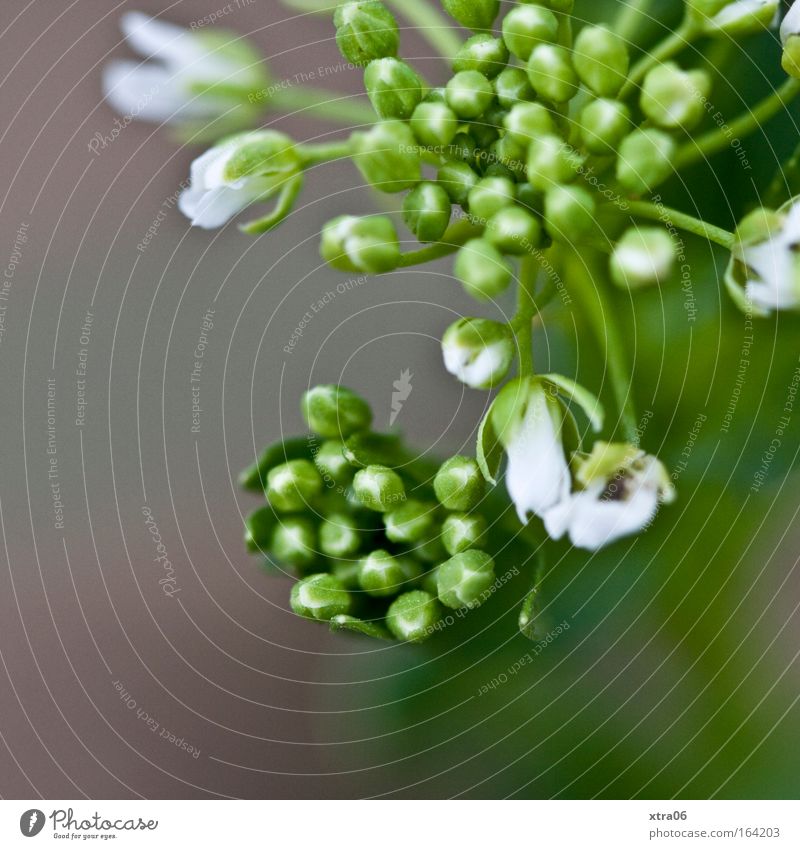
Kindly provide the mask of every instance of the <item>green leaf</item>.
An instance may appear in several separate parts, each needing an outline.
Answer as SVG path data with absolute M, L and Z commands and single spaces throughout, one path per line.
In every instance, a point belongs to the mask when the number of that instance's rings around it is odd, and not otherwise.
M 480 424 L 477 437 L 476 458 L 478 465 L 486 481 L 493 485 L 497 483 L 496 478 L 503 455 L 503 448 L 491 421 L 492 413 L 496 399 L 495 399 Z
M 595 395 L 574 380 L 558 374 L 548 374 L 541 377 L 548 382 L 582 409 L 588 418 L 595 432 L 599 432 L 603 427 L 605 412 L 602 404 Z
M 392 640 L 393 638 L 387 630 L 374 622 L 361 620 L 352 616 L 343 614 L 333 617 L 330 621 L 330 627 L 332 631 L 349 631 L 372 638 L 386 640 Z

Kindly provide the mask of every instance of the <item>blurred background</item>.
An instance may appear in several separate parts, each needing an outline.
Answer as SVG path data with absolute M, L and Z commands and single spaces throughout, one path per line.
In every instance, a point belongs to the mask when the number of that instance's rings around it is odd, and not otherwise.
M 189 26 L 226 6 L 221 0 L 33 3 L 0 7 L 2 253 L 0 456 L 0 795 L 7 798 L 354 797 L 796 797 L 800 786 L 793 750 L 800 724 L 798 512 L 798 320 L 784 315 L 750 324 L 719 293 L 725 256 L 687 241 L 691 280 L 619 304 L 635 366 L 644 447 L 661 457 L 675 478 L 680 498 L 645 534 L 591 556 L 555 546 L 547 570 L 542 630 L 560 632 L 541 652 L 515 630 L 523 585 L 512 582 L 472 618 L 419 648 L 384 645 L 336 634 L 288 613 L 289 579 L 267 575 L 243 549 L 242 518 L 259 503 L 236 488 L 236 476 L 263 444 L 303 430 L 296 400 L 310 384 L 342 381 L 370 399 L 379 425 L 388 426 L 394 380 L 409 369 L 414 389 L 396 422 L 414 445 L 434 455 L 470 452 L 487 397 L 457 385 L 440 365 L 439 338 L 454 318 L 477 309 L 451 277 L 449 262 L 338 287 L 348 278 L 320 265 L 316 243 L 321 226 L 337 213 L 369 210 L 373 200 L 348 162 L 318 168 L 290 220 L 275 233 L 252 239 L 230 225 L 217 231 L 192 230 L 174 204 L 200 146 L 182 144 L 165 128 L 120 118 L 102 101 L 100 70 L 110 57 L 130 56 L 119 35 L 119 16 L 132 7 Z M 278 82 L 315 72 L 315 84 L 357 95 L 362 75 L 342 64 L 329 19 L 289 11 L 273 0 L 234 3 L 217 24 L 253 39 Z M 793 115 L 786 114 L 745 142 L 749 171 L 734 150 L 672 181 L 663 197 L 731 228 L 799 140 Z M 537 337 L 539 367 L 576 375 L 605 394 L 604 367 L 576 305 L 551 313 Z M 744 41 L 716 83 L 715 104 L 728 121 L 782 77 L 773 35 Z M 343 130 L 300 112 L 289 117 L 269 113 L 264 121 L 305 141 L 341 137 Z M 405 32 L 403 52 L 433 78 L 441 74 L 423 40 Z M 653 42 L 679 18 L 680 2 L 664 2 L 643 36 Z M 602 20 L 621 4 L 578 1 L 578 14 Z M 528 552 L 512 544 L 503 566 L 525 568 Z M 191 381 L 198 343 L 205 345 L 197 396 Z M 156 523 L 169 565 L 155 559 L 152 525 Z

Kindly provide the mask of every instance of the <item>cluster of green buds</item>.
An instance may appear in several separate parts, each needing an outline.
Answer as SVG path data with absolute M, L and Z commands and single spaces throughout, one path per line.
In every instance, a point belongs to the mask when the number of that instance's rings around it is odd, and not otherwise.
M 439 466 L 414 457 L 396 435 L 372 431 L 372 413 L 366 401 L 342 386 L 322 385 L 305 392 L 301 410 L 312 433 L 271 445 L 239 479 L 246 490 L 264 493 L 267 503 L 247 516 L 245 537 L 248 549 L 297 579 L 290 598 L 292 609 L 302 616 L 329 623 L 333 629 L 417 643 L 438 632 L 448 608 L 463 614 L 489 598 L 495 579 L 493 558 L 484 550 L 489 540 L 489 525 L 482 509 L 486 483 L 475 460 L 457 455 Z

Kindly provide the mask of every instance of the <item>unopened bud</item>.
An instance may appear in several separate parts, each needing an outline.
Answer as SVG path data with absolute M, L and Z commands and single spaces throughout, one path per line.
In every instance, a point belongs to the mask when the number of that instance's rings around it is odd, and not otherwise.
M 467 242 L 459 251 L 454 264 L 454 274 L 462 283 L 467 293 L 479 300 L 489 300 L 501 294 L 510 284 L 513 274 L 512 266 L 491 243 L 484 239 L 474 239 Z
M 665 180 L 673 173 L 674 165 L 675 143 L 671 137 L 662 131 L 654 128 L 636 129 L 620 143 L 617 167 L 617 177 L 624 188 L 634 194 L 642 194 L 654 188 Z
M 700 121 L 705 113 L 705 103 L 711 89 L 711 80 L 706 72 L 699 70 L 683 71 L 675 63 L 665 63 L 654 68 L 648 73 L 643 82 L 640 103 L 643 112 L 654 124 L 667 129 L 691 129 Z
M 448 227 L 452 212 L 452 207 L 450 199 L 445 189 L 440 184 L 429 182 L 421 182 L 404 198 L 403 211 L 404 220 L 409 230 L 423 243 L 439 241 L 445 233 Z
M 330 439 L 336 438 L 345 439 L 356 432 L 368 428 L 372 419 L 372 412 L 367 402 L 351 390 L 339 385 L 330 384 L 317 386 L 304 393 L 301 403 L 302 413 L 310 429 L 321 436 Z
M 494 387 L 505 378 L 514 358 L 515 349 L 512 335 L 507 325 L 487 319 L 477 318 L 463 318 L 451 325 L 446 331 L 442 339 L 442 347 L 444 362 L 447 371 L 459 380 L 472 388 L 479 389 L 488 389 Z
M 596 155 L 610 155 L 616 151 L 621 141 L 632 130 L 632 121 L 629 108 L 623 102 L 607 99 L 598 99 L 589 103 L 581 112 L 580 121 L 581 138 L 586 149 Z
M 269 504 L 254 511 L 248 515 L 245 521 L 245 542 L 247 549 L 250 553 L 262 552 L 266 553 L 271 544 L 272 534 L 277 521 L 274 509 Z
M 351 136 L 354 152 L 353 160 L 366 180 L 377 190 L 389 193 L 396 193 L 411 187 L 421 179 L 421 164 L 415 137 L 408 125 L 401 121 L 380 121 L 367 132 L 355 133 Z
M 486 76 L 477 71 L 463 71 L 454 75 L 446 85 L 446 99 L 449 106 L 460 118 L 468 120 L 478 118 L 488 108 L 495 96 L 493 85 Z
M 438 567 L 438 597 L 443 604 L 453 609 L 478 607 L 486 599 L 495 579 L 493 559 L 486 553 L 478 549 L 470 549 L 455 555 Z
M 529 80 L 537 94 L 544 99 L 557 103 L 564 103 L 572 99 L 577 93 L 580 81 L 572 64 L 570 54 L 565 48 L 550 44 L 539 44 L 532 52 L 527 66 Z
M 480 546 L 486 533 L 487 525 L 485 518 L 479 514 L 454 513 L 447 516 L 442 527 L 442 538 L 446 551 L 452 556 Z
M 337 45 L 345 59 L 355 65 L 364 65 L 375 59 L 396 55 L 399 47 L 399 36 L 397 23 L 393 15 L 382 3 L 375 0 L 357 0 L 353 2 L 344 2 L 339 5 L 334 14 L 334 21 Z
M 494 80 L 494 88 L 500 105 L 508 109 L 519 103 L 532 100 L 536 96 L 526 71 L 521 68 L 509 67 L 500 73 Z
M 503 38 L 510 52 L 517 58 L 523 62 L 527 61 L 536 46 L 543 43 L 549 44 L 557 41 L 558 31 L 558 19 L 550 10 L 538 5 L 519 5 L 512 8 L 505 16 L 502 26 Z
M 536 189 L 543 192 L 558 184 L 566 183 L 575 179 L 583 161 L 579 153 L 559 137 L 554 135 L 543 135 L 532 142 L 529 149 L 527 166 L 529 183 Z
M 349 613 L 352 600 L 341 581 L 333 575 L 323 573 L 319 573 L 303 579 L 297 582 L 291 590 L 290 603 L 294 612 L 302 616 L 322 621 L 327 621 L 338 615 L 343 615 Z
M 502 39 L 494 38 L 490 33 L 479 33 L 468 39 L 460 48 L 453 61 L 453 72 L 458 73 L 465 71 L 476 71 L 489 78 L 493 78 L 503 70 L 509 60 L 509 51 Z
M 466 28 L 476 31 L 490 30 L 499 11 L 500 5 L 499 0 L 442 0 L 442 5 L 445 11 L 459 23 Z
M 520 206 L 516 205 L 507 207 L 499 211 L 488 221 L 484 237 L 499 250 L 505 254 L 520 255 L 530 253 L 542 243 L 542 227 L 539 219 Z
M 396 231 L 392 220 L 385 216 L 360 217 L 345 215 L 332 220 L 323 228 L 320 250 L 321 256 L 335 269 L 348 272 L 360 272 L 376 274 L 391 271 L 398 267 L 401 257 L 401 251 Z
M 437 175 L 437 182 L 444 188 L 452 202 L 466 208 L 469 193 L 478 182 L 480 178 L 469 164 L 462 162 L 449 162 L 440 168 Z
M 637 289 L 660 283 L 666 279 L 672 269 L 675 258 L 675 248 L 672 238 L 666 230 L 655 227 L 630 228 L 617 243 L 610 261 L 610 269 L 612 278 L 616 284 L 624 288 Z
M 286 516 L 281 519 L 274 530 L 270 548 L 274 556 L 278 561 L 300 569 L 309 569 L 319 557 L 317 549 L 317 531 L 314 523 L 309 517 L 295 516 Z
M 423 99 L 423 83 L 417 74 L 407 63 L 392 57 L 373 60 L 366 69 L 364 76 L 364 83 L 367 94 L 375 110 L 382 119 L 399 119 L 404 120 L 410 118 L 416 107 Z
M 379 512 L 386 512 L 396 507 L 405 500 L 405 490 L 403 482 L 399 475 L 390 468 L 379 465 L 370 465 L 356 473 L 352 487 L 360 503 L 372 510 Z
M 344 444 L 341 440 L 333 439 L 324 441 L 314 456 L 314 462 L 325 480 L 340 486 L 347 486 L 351 481 L 355 471 L 344 455 Z
M 376 597 L 384 597 L 396 595 L 409 580 L 422 570 L 419 566 L 413 567 L 409 558 L 396 557 L 382 549 L 372 552 L 361 560 L 359 570 L 359 585 L 368 595 Z
M 283 512 L 295 512 L 307 509 L 311 501 L 322 492 L 323 482 L 319 473 L 311 461 L 301 459 L 290 461 L 274 468 L 268 473 L 266 493 L 271 505 L 277 510 Z
M 487 177 L 480 180 L 470 192 L 468 199 L 469 210 L 472 216 L 482 221 L 486 221 L 497 212 L 513 203 L 514 199 L 514 185 L 509 179 L 498 177 Z
M 629 53 L 624 40 L 605 26 L 591 26 L 582 29 L 575 40 L 573 52 L 573 61 L 575 69 L 581 81 L 596 94 L 602 97 L 614 97 L 621 89 L 627 78 L 630 60 Z
M 415 137 L 423 146 L 436 147 L 443 147 L 449 145 L 455 136 L 458 129 L 458 119 L 452 109 L 443 102 L 423 102 L 417 106 L 412 115 L 410 125 Z
M 441 466 L 434 479 L 434 488 L 436 496 L 440 503 L 449 510 L 465 512 L 477 506 L 484 494 L 485 488 L 485 481 L 476 461 L 473 458 L 457 455 L 448 460 Z
M 552 113 L 541 103 L 520 103 L 511 108 L 505 118 L 505 126 L 510 136 L 515 140 L 527 146 L 536 138 L 543 135 L 556 135 L 556 126 Z
M 420 590 L 415 590 L 401 595 L 391 604 L 387 613 L 386 622 L 388 628 L 397 639 L 416 643 L 421 642 L 433 634 L 435 627 L 441 618 L 442 610 L 437 600 L 431 593 Z
M 574 185 L 558 185 L 548 190 L 545 197 L 545 224 L 550 235 L 554 240 L 571 243 L 588 235 L 594 228 L 596 203 L 591 193 L 584 186 Z
M 422 542 L 433 530 L 436 506 L 410 499 L 395 509 L 391 510 L 384 515 L 385 533 L 389 540 L 396 543 L 412 544 Z
M 334 558 L 348 558 L 356 554 L 361 546 L 362 536 L 354 519 L 344 514 L 337 513 L 329 516 L 321 525 L 319 531 L 320 548 L 324 554 Z

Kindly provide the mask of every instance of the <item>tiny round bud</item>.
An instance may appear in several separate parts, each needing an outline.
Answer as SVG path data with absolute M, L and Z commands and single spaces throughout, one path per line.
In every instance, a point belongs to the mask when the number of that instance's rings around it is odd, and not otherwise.
M 543 135 L 557 135 L 557 129 L 552 113 L 541 103 L 520 103 L 511 108 L 505 118 L 505 126 L 510 136 L 516 141 L 527 146 L 536 138 Z
M 736 37 L 753 33 L 763 32 L 771 27 L 780 10 L 780 0 L 706 0 L 687 0 L 687 14 L 694 18 L 698 26 L 708 35 L 712 36 L 726 35 Z M 791 8 L 785 17 L 789 19 L 791 12 Z
M 270 546 L 273 532 L 277 519 L 272 506 L 266 505 L 254 511 L 248 515 L 245 521 L 245 542 L 247 549 L 250 553 L 262 552 L 266 553 Z
M 474 239 L 469 241 L 459 250 L 454 265 L 454 273 L 469 294 L 479 300 L 489 300 L 501 294 L 510 284 L 513 274 L 511 265 L 494 246 L 484 239 Z
M 564 103 L 572 99 L 578 91 L 579 79 L 572 65 L 569 52 L 565 48 L 549 44 L 539 44 L 532 52 L 527 66 L 529 79 L 533 88 L 540 97 L 558 103 Z
M 620 143 L 616 174 L 623 187 L 634 194 L 642 194 L 654 188 L 668 178 L 673 172 L 673 162 L 675 151 L 675 143 L 671 137 L 662 131 L 654 128 L 636 129 Z
M 446 551 L 452 556 L 477 547 L 482 543 L 487 530 L 487 524 L 485 518 L 479 514 L 454 513 L 447 516 L 442 527 L 442 538 Z
M 300 569 L 308 569 L 320 558 L 317 549 L 317 531 L 314 523 L 309 517 L 295 516 L 288 516 L 281 519 L 274 530 L 270 548 L 275 557 L 278 561 Z
M 513 361 L 515 350 L 512 334 L 507 325 L 487 319 L 477 318 L 463 318 L 449 326 L 442 339 L 442 351 L 446 370 L 463 383 L 475 389 L 490 389 L 504 379 Z
M 396 557 L 385 550 L 379 549 L 361 559 L 359 569 L 359 586 L 369 595 L 376 597 L 384 597 L 396 595 L 408 580 L 408 573 L 401 558 Z
M 416 138 L 422 145 L 430 147 L 444 147 L 451 143 L 458 130 L 458 119 L 454 112 L 443 102 L 425 102 L 418 104 L 410 120 L 410 126 Z
M 521 145 L 507 133 L 492 145 L 489 151 L 491 160 L 485 171 L 485 176 L 504 176 L 508 179 L 513 181 L 524 178 L 527 156 L 527 145 Z
M 382 119 L 409 119 L 423 97 L 423 83 L 417 74 L 407 63 L 392 57 L 373 60 L 367 67 L 364 76 L 364 83 L 367 94 L 375 110 Z
M 617 285 L 624 288 L 637 289 L 660 283 L 666 279 L 672 269 L 675 258 L 675 248 L 672 238 L 666 230 L 656 227 L 630 228 L 617 243 L 610 261 L 610 269 L 612 278 Z
M 440 168 L 437 175 L 437 181 L 446 191 L 451 201 L 462 206 L 466 206 L 469 193 L 479 180 L 479 176 L 468 164 L 461 162 L 450 162 Z
M 441 617 L 441 608 L 433 594 L 420 590 L 415 590 L 401 595 L 391 604 L 387 613 L 386 624 L 390 631 L 397 639 L 418 643 L 431 636 Z
M 520 206 L 516 205 L 507 207 L 499 211 L 488 221 L 484 237 L 500 251 L 505 254 L 522 255 L 530 253 L 542 244 L 542 227 L 540 221 L 529 212 Z
M 490 30 L 500 9 L 500 0 L 442 0 L 442 6 L 447 13 L 463 26 L 474 31 Z
M 494 38 L 490 33 L 479 33 L 466 40 L 454 58 L 452 67 L 455 74 L 464 71 L 476 71 L 491 79 L 501 72 L 508 62 L 509 52 L 502 39 Z
M 449 510 L 462 511 L 468 511 L 477 506 L 485 493 L 485 481 L 476 461 L 472 458 L 460 455 L 456 455 L 445 462 L 438 471 L 434 480 L 434 488 L 436 496 L 440 503 Z
M 476 71 L 462 71 L 451 78 L 446 87 L 446 97 L 447 103 L 457 116 L 463 119 L 473 119 L 479 117 L 489 106 L 494 98 L 494 89 L 490 80 L 482 74 Z
M 351 390 L 339 385 L 330 384 L 317 386 L 304 393 L 301 402 L 301 411 L 310 429 L 324 438 L 339 438 L 344 439 L 357 432 L 368 428 L 372 420 L 372 412 L 367 402 Z
M 495 580 L 494 561 L 488 554 L 478 549 L 469 549 L 455 555 L 438 567 L 438 595 L 441 602 L 448 607 L 453 609 L 478 607 L 486 599 Z
M 508 110 L 518 103 L 532 100 L 535 94 L 527 73 L 522 68 L 510 67 L 500 73 L 494 81 L 494 88 L 500 105 Z
M 373 187 L 382 192 L 395 193 L 405 190 L 416 184 L 421 178 L 422 173 L 417 142 L 409 126 L 401 121 L 393 120 L 376 123 L 368 132 L 354 133 L 351 137 L 354 153 L 353 161 L 364 177 Z
M 341 580 L 331 574 L 319 573 L 298 581 L 292 589 L 290 597 L 290 604 L 294 612 L 304 617 L 311 618 L 321 621 L 327 621 L 335 616 L 347 614 L 350 610 L 352 601 Z
M 629 108 L 623 102 L 605 99 L 598 99 L 589 103 L 582 111 L 580 117 L 581 138 L 585 147 L 590 153 L 598 155 L 610 155 L 615 153 L 621 141 L 632 130 L 632 120 Z
M 474 166 L 477 152 L 477 145 L 472 136 L 465 132 L 458 132 L 445 152 L 446 157 Z
M 552 12 L 538 5 L 520 5 L 512 8 L 505 17 L 502 24 L 503 38 L 510 52 L 523 62 L 527 61 L 535 47 L 542 43 L 552 43 L 557 40 L 558 32 L 558 20 Z
M 329 516 L 321 525 L 319 531 L 320 548 L 324 554 L 336 558 L 348 558 L 356 554 L 361 546 L 362 536 L 353 518 L 344 514 L 337 513 Z
M 271 505 L 277 510 L 283 512 L 291 512 L 305 510 L 311 501 L 322 492 L 323 484 L 322 478 L 312 462 L 300 459 L 290 461 L 274 468 L 268 473 L 266 493 Z
M 576 71 L 581 81 L 596 94 L 602 97 L 614 97 L 620 90 L 626 81 L 630 62 L 630 57 L 624 40 L 605 26 L 590 26 L 582 29 L 575 40 L 572 59 Z
M 314 456 L 314 461 L 327 485 L 333 485 L 347 486 L 351 482 L 355 471 L 344 455 L 344 444 L 341 440 L 331 439 L 322 443 Z
M 585 187 L 574 185 L 559 185 L 548 190 L 545 197 L 545 221 L 548 232 L 554 240 L 571 243 L 588 235 L 594 228 L 596 204 L 593 196 Z
M 485 121 L 484 117 L 472 122 L 468 126 L 468 132 L 471 138 L 475 141 L 476 149 L 484 150 L 490 147 L 499 137 L 499 132 L 498 128 Z
M 321 257 L 335 269 L 348 272 L 383 273 L 394 270 L 400 262 L 401 252 L 397 234 L 392 220 L 385 216 L 360 217 L 345 215 L 336 218 L 327 223 L 323 229 L 320 250 Z
M 514 199 L 514 184 L 508 179 L 497 177 L 485 177 L 479 181 L 475 187 L 470 191 L 468 198 L 469 209 L 472 216 L 481 221 L 486 221 L 497 212 L 513 203 Z
M 427 504 L 410 498 L 401 506 L 388 512 L 384 515 L 385 531 L 387 538 L 391 541 L 397 543 L 413 544 L 421 542 L 432 532 L 435 518 L 435 505 Z
M 375 0 L 355 0 L 355 2 L 346 2 L 339 5 L 334 14 L 334 21 L 337 45 L 345 59 L 355 65 L 364 65 L 375 59 L 396 55 L 399 47 L 399 35 L 397 23 L 393 15 L 382 3 Z
M 357 472 L 354 479 L 353 488 L 356 496 L 361 504 L 372 510 L 379 512 L 384 512 L 395 508 L 405 500 L 405 488 L 402 480 L 396 472 L 386 466 L 376 465 L 371 465 Z
M 707 73 L 699 70 L 683 71 L 674 63 L 665 63 L 654 68 L 647 74 L 642 86 L 640 104 L 643 112 L 653 123 L 666 129 L 691 129 L 701 120 L 706 111 L 705 104 L 711 89 L 711 81 Z
M 404 198 L 403 211 L 404 221 L 411 232 L 422 242 L 435 242 L 440 240 L 447 230 L 452 212 L 452 207 L 450 199 L 445 189 L 440 184 L 429 182 L 421 182 Z
M 528 171 L 528 181 L 532 186 L 540 191 L 546 191 L 556 185 L 574 180 L 583 162 L 578 152 L 559 137 L 554 135 L 543 135 L 533 141 L 529 147 L 527 167 Z

